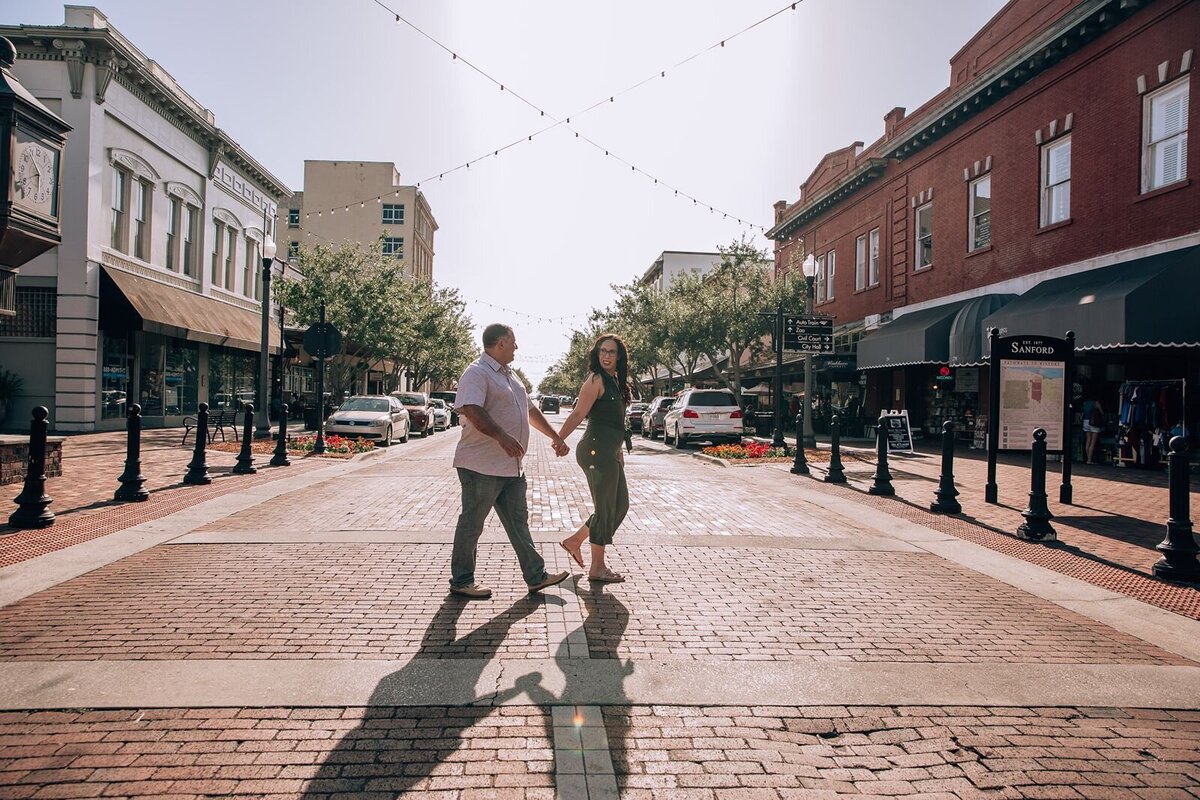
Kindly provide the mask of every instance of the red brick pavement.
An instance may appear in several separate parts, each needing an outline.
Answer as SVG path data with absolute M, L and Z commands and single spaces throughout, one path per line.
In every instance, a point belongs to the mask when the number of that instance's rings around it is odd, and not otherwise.
M 609 707 L 602 710 L 621 796 L 627 800 L 660 800 L 918 796 L 930 798 L 1123 798 L 1195 800 L 1200 794 L 1200 717 L 1199 713 L 1105 708 L 925 707 Z M 179 709 L 0 713 L 0 798 L 152 796 L 192 797 L 231 796 L 331 798 L 435 797 L 552 799 L 555 765 L 547 709 L 526 706 L 497 708 Z
M 0 524 L 0 568 L 145 523 L 220 496 L 332 463 L 327 459 L 293 457 L 291 468 L 269 467 L 269 458 L 255 456 L 255 464 L 259 471 L 256 475 L 235 475 L 231 472 L 237 454 L 207 449 L 206 462 L 213 483 L 206 486 L 183 485 L 182 479 L 193 456 L 193 447 L 180 447 L 181 429 L 143 431 L 141 459 L 149 499 L 136 503 L 121 503 L 112 501 L 124 466 L 126 433 L 102 433 L 68 437 L 63 446 L 63 476 L 46 480 L 46 492 L 53 500 L 50 509 L 57 516 L 54 525 L 40 530 L 19 530 Z M 19 483 L 3 486 L 15 499 L 23 485 Z
M 167 545 L 147 550 L 0 609 L 0 660 L 189 659 L 378 659 L 420 654 L 424 657 L 546 657 L 549 646 L 546 610 L 537 600 L 527 600 L 508 544 L 480 546 L 480 579 L 513 606 L 496 617 L 492 605 L 445 600 L 449 545 L 323 543 L 268 545 Z M 976 663 L 1102 663 L 1189 664 L 1184 659 L 1009 586 L 925 554 L 700 547 L 623 546 L 612 565 L 638 575 L 602 613 L 589 614 L 585 629 L 593 657 L 683 658 L 701 660 L 768 660 Z M 453 641 L 455 629 L 473 631 L 465 641 Z M 423 630 L 444 638 L 423 641 Z
M 535 707 L 370 708 L 295 708 L 29 712 L 0 713 L 0 798 L 155 797 L 193 798 L 223 796 L 251 796 L 263 798 L 394 798 L 398 796 L 553 800 L 553 759 L 548 711 Z
M 838 707 L 826 708 L 742 707 L 620 707 L 603 709 L 621 796 L 627 800 L 731 799 L 918 796 L 932 798 L 1086 798 L 1190 800 L 1200 797 L 1200 713 L 1088 708 Z
M 431 545 L 320 544 L 308 545 L 170 545 L 149 549 L 0 609 L 0 659 L 55 660 L 228 658 L 233 659 L 395 659 L 416 654 L 438 658 L 546 657 L 548 645 L 545 611 L 539 599 L 528 599 L 509 545 L 481 546 L 481 578 L 513 600 L 508 610 L 498 614 L 495 604 L 472 604 L 447 596 L 449 548 Z M 470 636 L 455 641 L 455 631 L 471 631 Z
M 928 512 L 940 471 L 940 457 L 892 458 L 890 465 L 896 497 L 876 497 L 866 493 L 875 470 L 874 457 L 860 451 L 850 453 L 845 470 L 850 483 L 844 486 L 822 483 L 823 469 L 815 472 L 817 480 L 803 479 L 807 488 L 852 499 L 873 508 L 1195 619 L 1200 619 L 1200 588 L 1168 583 L 1150 577 L 1150 568 L 1160 555 L 1152 548 L 1165 534 L 1165 523 L 1155 520 L 1168 501 L 1164 475 L 1086 465 L 1073 479 L 1075 505 L 1057 504 L 1059 477 L 1049 479 L 1053 520 L 1060 542 L 1045 544 L 1015 538 L 1028 497 L 1028 467 L 1011 458 L 998 465 L 997 474 L 1001 504 L 989 504 L 982 501 L 987 462 L 977 457 L 955 458 L 955 477 L 964 511 L 963 515 L 941 515 Z M 759 468 L 783 471 L 785 467 L 777 465 Z

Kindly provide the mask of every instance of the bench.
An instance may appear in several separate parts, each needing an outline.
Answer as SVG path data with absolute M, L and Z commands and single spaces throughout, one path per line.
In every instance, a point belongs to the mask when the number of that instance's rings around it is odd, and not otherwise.
M 224 428 L 228 428 L 232 431 L 235 441 L 239 441 L 238 417 L 244 416 L 233 409 L 222 409 L 218 411 L 210 411 L 208 415 L 208 443 L 214 442 L 218 431 L 225 442 Z M 185 444 L 189 433 L 197 426 L 197 418 L 193 416 L 188 416 L 184 418 L 183 424 L 185 429 L 181 443 L 181 446 Z

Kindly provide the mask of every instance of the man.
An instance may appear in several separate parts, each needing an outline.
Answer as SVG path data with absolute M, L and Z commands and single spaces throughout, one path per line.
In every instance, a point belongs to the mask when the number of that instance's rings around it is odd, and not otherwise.
M 460 379 L 454 405 L 462 420 L 462 433 L 453 458 L 462 489 L 462 510 L 456 528 L 451 561 L 450 592 L 472 599 L 488 599 L 492 590 L 475 583 L 476 547 L 489 511 L 495 510 L 515 551 L 531 594 L 562 582 L 570 573 L 549 574 L 529 532 L 526 487 L 522 459 L 528 447 L 530 425 L 552 439 L 556 456 L 567 455 L 569 448 L 529 398 L 523 386 L 509 368 L 518 346 L 511 327 L 493 323 L 484 330 L 482 340 L 485 353 L 468 367 Z

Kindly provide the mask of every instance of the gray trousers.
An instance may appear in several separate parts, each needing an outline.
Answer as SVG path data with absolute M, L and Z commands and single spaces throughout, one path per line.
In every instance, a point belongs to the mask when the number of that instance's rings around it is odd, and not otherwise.
M 527 484 L 524 476 L 507 477 L 486 475 L 463 468 L 457 468 L 462 493 L 462 509 L 456 526 L 451 561 L 451 573 L 450 586 L 458 588 L 474 583 L 478 541 L 489 513 L 494 509 L 506 532 L 518 559 L 525 582 L 531 586 L 541 582 L 547 577 L 544 560 L 533 542 L 528 525 Z

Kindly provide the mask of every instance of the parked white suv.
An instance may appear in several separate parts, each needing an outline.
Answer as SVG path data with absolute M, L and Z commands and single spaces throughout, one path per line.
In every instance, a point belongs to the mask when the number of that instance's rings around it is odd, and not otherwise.
M 676 447 L 683 448 L 689 440 L 707 440 L 715 444 L 727 442 L 740 444 L 743 432 L 743 413 L 733 393 L 724 389 L 688 389 L 681 393 L 664 417 L 664 441 L 673 441 Z

